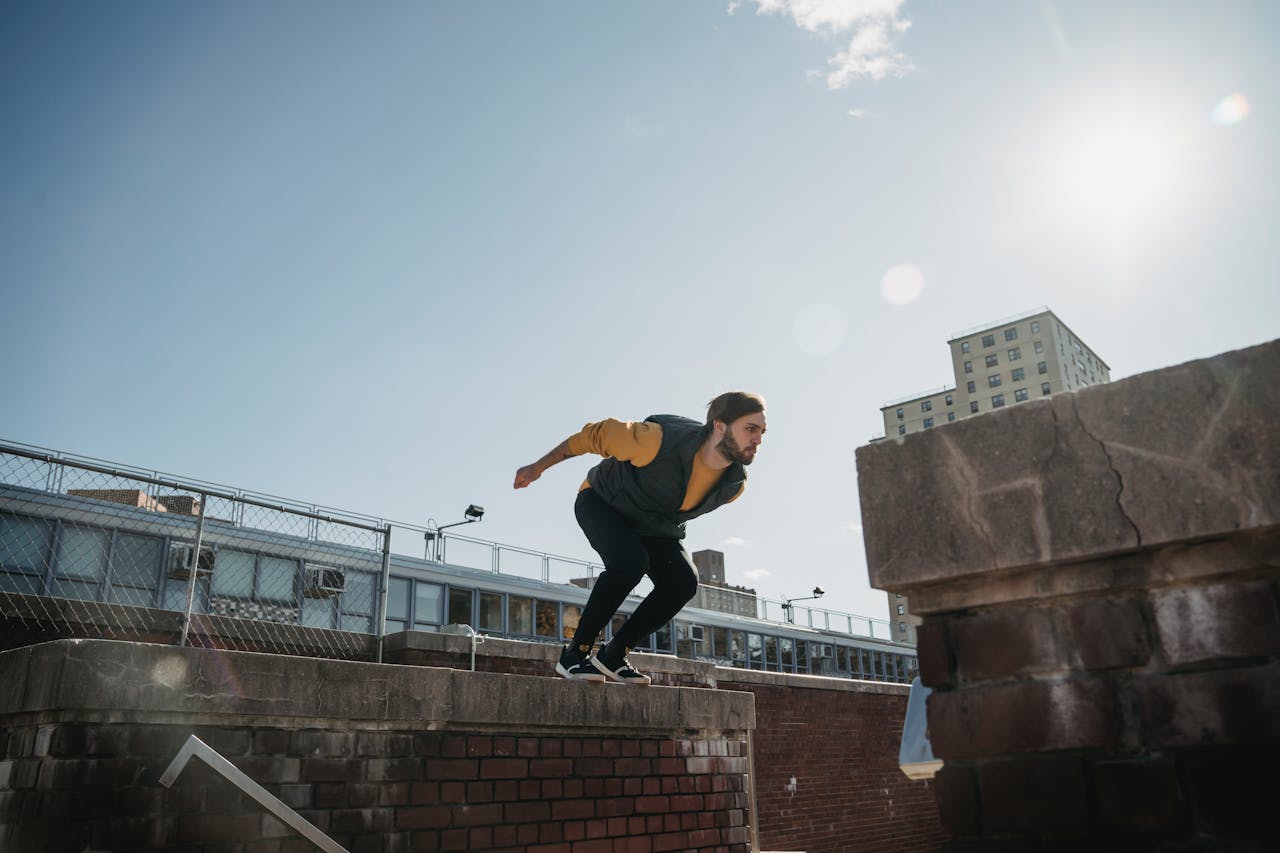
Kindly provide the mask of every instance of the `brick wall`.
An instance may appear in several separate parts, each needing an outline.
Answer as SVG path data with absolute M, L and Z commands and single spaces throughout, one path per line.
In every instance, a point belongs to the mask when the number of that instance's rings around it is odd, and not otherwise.
M 859 450 L 859 481 L 872 582 L 910 597 L 912 611 L 924 617 L 918 632 L 921 678 L 934 689 L 927 708 L 933 752 L 946 762 L 935 781 L 941 815 L 956 851 L 1057 850 L 1263 851 L 1276 849 L 1275 787 L 1268 777 L 1280 750 L 1280 397 L 1273 389 L 1280 372 L 1280 341 L 1015 408 Z

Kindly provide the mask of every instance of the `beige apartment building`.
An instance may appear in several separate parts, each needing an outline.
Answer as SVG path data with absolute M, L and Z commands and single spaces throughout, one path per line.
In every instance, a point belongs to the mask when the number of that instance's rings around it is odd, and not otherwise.
M 1047 307 L 955 334 L 949 341 L 953 378 L 952 384 L 886 403 L 881 409 L 886 440 L 1009 406 L 1110 381 L 1110 367 Z M 891 593 L 888 598 L 895 641 L 915 643 L 915 627 L 920 621 L 910 615 L 906 599 Z

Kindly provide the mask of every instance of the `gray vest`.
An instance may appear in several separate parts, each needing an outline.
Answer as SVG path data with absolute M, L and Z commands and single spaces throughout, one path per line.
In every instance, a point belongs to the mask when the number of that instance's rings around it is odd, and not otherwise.
M 662 426 L 662 439 L 657 455 L 648 465 L 641 468 L 609 456 L 587 472 L 588 483 L 604 501 L 628 519 L 640 535 L 683 540 L 686 521 L 714 510 L 735 496 L 746 480 L 745 467 L 735 462 L 728 467 L 700 504 L 689 510 L 681 510 L 693 467 L 695 454 L 706 436 L 704 424 L 677 415 L 650 415 L 645 421 Z

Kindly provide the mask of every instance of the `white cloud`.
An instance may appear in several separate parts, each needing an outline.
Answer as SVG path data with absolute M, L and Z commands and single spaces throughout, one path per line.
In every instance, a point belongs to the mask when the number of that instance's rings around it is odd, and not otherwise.
M 732 15 L 737 11 L 741 4 L 740 0 L 731 0 L 728 5 L 727 10 L 727 14 Z
M 827 60 L 831 69 L 826 76 L 828 88 L 834 90 L 843 88 L 856 78 L 880 80 L 889 75 L 901 76 L 912 69 L 907 57 L 895 47 L 895 38 L 910 27 L 910 21 L 898 16 L 906 0 L 755 0 L 758 14 L 775 14 L 789 16 L 798 27 L 810 32 L 839 36 L 851 33 L 849 46 Z M 730 13 L 738 8 L 736 2 L 730 5 Z
M 751 545 L 750 540 L 735 536 L 724 539 L 721 544 L 728 547 L 747 547 Z
M 754 569 L 743 573 L 744 577 L 753 582 L 765 577 L 771 576 L 771 572 L 765 569 Z
M 866 110 L 859 108 L 855 108 L 847 111 L 847 115 L 854 118 L 861 118 L 867 116 Z

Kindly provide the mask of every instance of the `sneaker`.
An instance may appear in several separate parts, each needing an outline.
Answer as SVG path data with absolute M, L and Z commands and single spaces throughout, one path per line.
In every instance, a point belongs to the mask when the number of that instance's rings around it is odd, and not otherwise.
M 631 649 L 624 647 L 619 650 L 611 643 L 602 647 L 599 653 L 592 661 L 596 669 L 611 679 L 626 684 L 647 685 L 651 684 L 651 679 L 631 666 L 627 657 Z
M 566 679 L 602 682 L 607 679 L 593 666 L 590 654 L 592 645 L 576 645 L 569 643 L 563 647 L 561 656 L 555 668 L 556 672 Z

